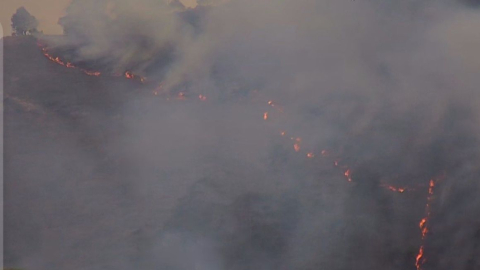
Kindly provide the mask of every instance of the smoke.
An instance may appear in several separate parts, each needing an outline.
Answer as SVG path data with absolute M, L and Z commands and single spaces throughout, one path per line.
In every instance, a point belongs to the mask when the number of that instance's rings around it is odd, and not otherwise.
M 160 58 L 164 58 L 173 53 L 172 48 L 189 36 L 190 28 L 185 25 L 180 25 L 178 13 L 186 9 L 180 1 L 172 1 L 168 4 L 161 1 L 144 1 L 140 3 L 129 1 L 73 1 L 66 11 L 66 16 L 60 18 L 59 22 L 67 36 L 62 39 L 55 40 L 57 45 L 74 49 L 73 61 L 85 61 L 90 62 L 94 61 L 101 65 L 113 68 L 113 72 L 129 69 L 144 74 L 152 65 L 157 66 L 163 64 L 158 62 Z
M 111 207 L 116 210 L 103 219 L 88 226 L 94 233 L 78 236 L 68 229 L 65 238 L 74 242 L 68 247 L 85 257 L 69 268 L 110 269 L 304 269 L 414 269 L 416 252 L 421 244 L 421 234 L 417 224 L 424 215 L 429 179 L 439 179 L 431 204 L 430 232 L 424 243 L 426 260 L 421 269 L 447 269 L 470 270 L 479 268 L 480 241 L 479 152 L 480 57 L 477 52 L 480 41 L 475 29 L 480 28 L 480 12 L 458 2 L 448 1 L 388 1 L 372 0 L 338 1 L 323 0 L 273 1 L 261 0 L 201 1 L 195 9 L 150 0 L 134 1 L 73 1 L 61 23 L 67 35 L 49 41 L 59 47 L 73 48 L 75 62 L 100 62 L 115 72 L 130 70 L 146 76 L 152 82 L 162 82 L 163 91 L 170 94 L 181 91 L 189 97 L 207 95 L 207 102 L 188 99 L 182 102 L 130 95 L 122 101 L 120 129 L 104 147 L 102 174 L 114 169 L 118 178 L 112 182 L 122 187 L 122 192 L 105 192 L 112 201 L 95 210 L 96 218 Z M 68 261 L 68 256 L 58 259 L 46 248 L 33 264 L 46 268 L 50 261 Z M 383 189 L 382 183 L 411 188 L 415 191 L 399 194 Z M 353 184 L 346 181 L 342 171 L 332 165 L 335 160 L 351 169 Z M 301 138 L 300 152 L 295 152 L 289 136 Z M 94 203 L 107 201 L 99 191 L 89 196 Z M 56 252 L 70 252 L 58 248 L 54 240 L 46 239 Z M 81 240 L 94 242 L 90 251 Z M 316 153 L 315 159 L 307 159 L 306 152 Z M 85 165 L 95 176 L 94 164 Z M 270 112 L 267 122 L 262 118 L 265 111 Z M 158 85 L 142 86 L 150 90 Z M 329 157 L 319 154 L 326 149 Z

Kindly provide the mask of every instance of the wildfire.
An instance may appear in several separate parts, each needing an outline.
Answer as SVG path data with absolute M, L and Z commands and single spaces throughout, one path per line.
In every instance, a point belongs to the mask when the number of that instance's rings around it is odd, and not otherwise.
M 431 203 L 432 197 L 434 194 L 434 190 L 436 182 L 432 179 L 429 182 L 428 194 L 427 201 L 425 208 L 425 217 L 421 219 L 419 223 L 419 227 L 421 231 L 421 239 L 422 243 L 419 249 L 419 251 L 416 257 L 416 260 L 415 265 L 417 269 L 417 270 L 421 270 L 422 269 L 422 265 L 426 262 L 426 258 L 424 257 L 425 241 L 425 240 L 429 231 L 428 225 L 431 214 Z
M 422 270 L 422 265 L 426 262 L 425 253 L 425 241 L 429 232 L 429 223 L 431 215 L 431 201 L 433 197 L 436 181 L 432 178 L 429 182 L 427 201 L 425 208 L 425 215 L 418 224 L 421 232 L 421 242 L 415 262 L 416 270 Z M 98 71 L 93 71 L 80 68 L 69 62 L 63 60 L 58 57 L 53 57 L 49 52 L 47 48 L 39 44 L 45 57 L 51 61 L 68 68 L 78 69 L 87 75 L 92 76 L 100 76 L 102 73 Z M 333 164 L 342 170 L 345 177 L 348 182 L 353 182 L 352 175 L 352 170 L 345 165 L 339 166 L 340 158 L 333 153 L 323 149 L 319 154 L 325 158 L 329 157 L 333 160 Z M 403 193 L 414 189 L 407 187 L 398 187 L 386 184 L 381 184 L 382 187 L 393 192 Z M 135 74 L 130 71 L 125 71 L 124 74 L 118 74 L 119 76 L 123 76 L 127 79 L 139 80 L 142 83 L 146 81 L 146 78 Z M 295 152 L 301 152 L 301 138 L 297 137 L 289 137 L 293 142 L 293 147 Z M 283 112 L 283 109 L 271 100 L 268 100 L 267 105 L 271 107 L 275 107 L 275 110 Z M 187 98 L 184 92 L 179 92 L 177 96 L 171 98 L 175 99 L 184 100 Z M 315 152 L 307 152 L 305 157 L 312 159 L 316 157 Z M 161 85 L 151 93 L 158 96 L 161 91 L 163 93 Z M 270 116 L 268 111 L 263 113 L 263 120 L 268 120 Z M 206 101 L 207 97 L 201 94 L 197 98 L 202 101 Z M 280 136 L 286 136 L 286 131 L 280 131 Z M 166 99 L 171 100 L 168 96 Z
M 299 152 L 301 148 L 300 145 L 302 141 L 302 139 L 298 137 L 297 138 L 291 137 L 290 139 L 294 141 L 294 145 L 293 145 L 295 152 Z
M 270 107 L 274 107 L 278 112 L 283 112 L 283 109 L 276 103 L 272 100 L 268 100 L 267 103 Z
M 185 93 L 183 92 L 179 92 L 177 98 L 177 99 L 181 100 L 185 100 L 186 98 Z
M 92 71 L 82 70 L 84 73 L 90 76 L 100 76 L 101 74 L 101 72 L 96 71 Z
M 419 228 L 421 229 L 422 238 L 425 238 L 428 232 L 428 228 L 426 223 L 427 223 L 427 218 L 423 218 L 420 222 L 419 224 Z
M 54 57 L 47 52 L 49 51 L 45 48 L 42 48 L 42 51 L 44 55 L 45 56 L 50 60 L 58 64 L 65 66 L 69 68 L 75 68 L 75 67 L 72 63 L 68 62 L 64 62 L 58 57 Z
M 351 173 L 351 169 L 346 166 L 339 166 L 340 162 L 337 156 L 333 161 L 334 167 L 341 167 L 344 171 L 343 173 L 346 178 L 348 182 L 354 182 Z M 381 188 L 382 187 L 390 191 L 400 193 L 404 193 L 407 191 L 412 191 L 416 189 L 407 187 L 398 187 L 391 185 L 385 184 L 381 184 Z M 301 148 L 301 138 L 297 137 L 290 137 L 291 140 L 294 141 L 293 147 L 296 152 L 300 152 Z M 335 155 L 326 150 L 321 150 L 319 154 L 323 157 L 335 157 Z M 283 112 L 282 108 L 277 107 L 273 100 L 268 100 L 267 102 L 268 106 L 275 107 L 280 111 Z M 314 152 L 309 152 L 305 154 L 309 158 L 315 158 L 316 156 Z M 263 120 L 268 120 L 270 116 L 268 112 L 263 112 Z M 280 136 L 286 136 L 286 131 L 280 131 Z
M 99 76 L 103 74 L 99 71 L 94 71 L 81 68 L 77 67 L 73 63 L 60 59 L 60 57 L 55 57 L 50 54 L 47 47 L 44 47 L 41 43 L 37 43 L 38 46 L 42 48 L 42 51 L 43 55 L 51 61 L 56 63 L 57 64 L 67 67 L 67 68 L 78 69 L 84 73 L 85 74 L 91 76 Z M 143 76 L 136 75 L 129 71 L 126 71 L 124 74 L 125 78 L 130 79 L 134 79 L 138 80 L 143 83 L 146 81 L 146 77 L 141 77 Z
M 300 145 L 297 143 L 295 143 L 294 146 L 293 145 L 295 151 L 298 152 L 300 151 Z
M 133 79 L 134 77 L 134 76 L 131 72 L 127 71 L 125 73 L 125 77 L 128 79 Z
M 351 170 L 349 169 L 347 169 L 344 173 L 344 175 L 347 179 L 348 182 L 352 182 L 351 174 Z
M 385 184 L 381 184 L 380 186 L 394 192 L 403 193 L 407 191 L 414 190 L 416 189 L 404 187 L 398 187 L 391 185 Z M 293 147 L 296 152 L 300 152 L 302 139 L 299 137 L 290 137 L 290 140 L 294 141 Z M 345 166 L 341 166 L 341 168 L 346 169 L 343 174 L 346 178 L 348 182 L 353 182 L 353 179 L 351 175 L 351 169 Z M 320 155 L 323 157 L 335 156 L 325 149 L 320 151 Z M 314 152 L 309 152 L 305 154 L 309 158 L 315 158 L 316 156 Z M 264 111 L 263 116 L 264 121 L 269 119 L 269 113 Z M 334 159 L 333 163 L 335 167 L 339 167 L 339 159 Z M 279 131 L 281 136 L 285 136 L 287 132 L 283 131 Z M 266 103 L 272 107 L 274 103 L 271 100 Z
M 126 71 L 124 75 L 125 75 L 125 78 L 134 80 L 138 80 L 143 83 L 146 81 L 146 77 L 143 77 L 139 75 L 137 75 L 130 71 Z
M 406 189 L 404 188 L 399 188 L 392 186 L 388 186 L 387 188 L 392 191 L 401 193 L 405 192 Z
M 408 190 L 413 190 L 413 189 L 405 187 L 397 187 L 390 185 L 386 184 L 382 184 L 381 187 L 383 187 L 389 190 L 394 192 L 403 193 Z
M 421 266 L 425 261 L 424 257 L 423 259 L 424 253 L 424 248 L 422 245 L 419 250 L 418 255 L 416 257 L 416 262 L 415 264 L 417 269 L 420 270 L 421 268 Z
M 58 57 L 54 57 L 51 55 L 49 53 L 47 48 L 43 47 L 42 50 L 43 53 L 45 57 L 54 62 L 60 65 L 64 66 L 68 68 L 77 68 L 75 65 L 69 62 L 65 62 L 63 61 Z M 96 71 L 91 71 L 83 69 L 80 69 L 81 71 L 87 75 L 92 76 L 100 76 L 101 74 L 100 72 Z M 38 45 L 41 46 L 41 44 Z
M 429 195 L 433 195 L 433 190 L 435 186 L 435 182 L 431 179 L 430 181 L 429 188 Z

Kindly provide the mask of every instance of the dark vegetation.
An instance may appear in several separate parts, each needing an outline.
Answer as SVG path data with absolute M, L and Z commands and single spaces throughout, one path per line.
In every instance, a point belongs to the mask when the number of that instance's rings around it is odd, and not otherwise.
M 29 13 L 24 7 L 20 7 L 12 17 L 11 19 L 12 33 L 14 35 L 28 35 L 37 33 L 38 22 L 36 18 Z

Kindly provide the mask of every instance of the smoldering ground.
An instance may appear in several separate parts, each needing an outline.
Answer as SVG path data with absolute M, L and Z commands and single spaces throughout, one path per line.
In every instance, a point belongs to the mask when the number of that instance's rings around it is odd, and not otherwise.
M 396 2 L 375 0 L 365 1 L 231 1 L 193 10 L 150 1 L 117 1 L 74 1 L 62 21 L 68 36 L 50 41 L 60 49 L 67 45 L 74 61 L 89 63 L 96 60 L 113 71 L 129 69 L 146 76 L 153 83 L 142 86 L 92 79 L 86 83 L 73 76 L 57 77 L 66 86 L 59 99 L 48 95 L 48 86 L 40 88 L 34 98 L 48 111 L 49 129 L 35 123 L 23 128 L 15 121 L 7 122 L 6 174 L 6 247 L 8 263 L 31 268 L 120 269 L 414 269 L 419 246 L 425 245 L 425 260 L 420 269 L 479 269 L 480 200 L 475 196 L 479 190 L 479 74 L 480 58 L 476 52 L 480 39 L 476 32 L 480 22 L 480 11 L 455 1 Z M 430 205 L 429 233 L 423 242 L 418 223 L 425 216 L 429 179 L 438 179 Z M 6 92 L 44 84 L 20 80 L 17 84 L 6 82 Z M 334 160 L 351 169 L 353 182 L 346 181 L 343 169 L 333 166 Z M 404 193 L 394 193 L 384 188 L 384 184 L 412 188 Z M 150 94 L 162 82 L 161 94 L 172 98 L 168 100 Z M 299 152 L 294 151 L 290 136 L 302 139 Z M 52 139 L 43 130 L 64 134 L 60 139 Z M 7 110 L 7 117 L 23 119 L 23 114 Z M 179 90 L 186 94 L 187 100 L 175 100 Z M 195 98 L 200 94 L 207 96 L 206 103 Z M 81 118 L 70 106 L 80 106 Z M 306 158 L 306 152 L 316 153 L 315 158 Z M 326 158 L 320 154 L 323 149 L 328 151 Z M 23 149 L 25 155 L 12 154 Z M 270 115 L 263 121 L 264 111 Z

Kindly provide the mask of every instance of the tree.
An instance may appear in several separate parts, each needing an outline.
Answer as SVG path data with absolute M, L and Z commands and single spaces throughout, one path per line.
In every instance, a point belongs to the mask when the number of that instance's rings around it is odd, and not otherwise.
M 12 27 L 12 33 L 15 35 L 23 35 L 32 34 L 37 32 L 38 23 L 37 19 L 28 12 L 24 7 L 20 7 L 12 17 L 11 19 L 12 23 L 11 25 Z

